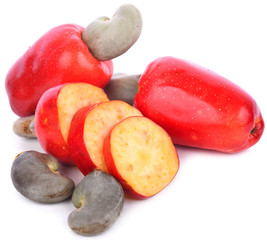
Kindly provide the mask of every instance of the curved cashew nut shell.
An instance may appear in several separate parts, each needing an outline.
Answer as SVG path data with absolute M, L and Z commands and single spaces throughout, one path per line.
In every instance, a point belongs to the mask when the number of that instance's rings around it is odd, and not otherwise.
M 68 218 L 68 223 L 71 229 L 77 233 L 83 235 L 95 235 L 100 233 L 104 231 L 112 225 L 119 216 L 121 212 L 123 206 L 124 198 L 124 194 L 121 185 L 110 175 L 100 170 L 95 170 L 84 177 L 82 181 L 78 185 L 74 191 L 72 197 L 72 201 L 75 207 L 78 208 L 71 213 Z
M 33 151 L 25 151 L 18 155 L 15 159 L 12 165 L 11 172 L 11 178 L 14 185 L 18 192 L 20 192 L 22 195 L 31 200 L 44 203 L 53 203 L 62 201 L 70 197 L 73 191 L 75 186 L 73 180 L 69 179 L 58 172 L 58 162 L 55 158 L 50 155 Z
M 126 4 L 118 8 L 111 20 L 107 17 L 101 17 L 97 19 L 90 24 L 86 27 L 82 34 L 82 38 L 88 47 L 93 56 L 99 60 L 105 61 L 106 60 L 110 60 L 119 56 L 125 52 L 136 42 L 139 37 L 141 33 L 142 27 L 142 18 L 140 13 L 137 8 L 130 4 Z

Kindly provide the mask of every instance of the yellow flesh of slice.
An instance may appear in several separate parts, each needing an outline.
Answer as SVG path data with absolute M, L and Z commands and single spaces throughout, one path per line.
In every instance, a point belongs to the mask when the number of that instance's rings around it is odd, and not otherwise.
M 103 153 L 103 143 L 105 138 L 108 134 L 114 125 L 126 118 L 132 116 L 142 116 L 141 112 L 135 108 L 125 102 L 116 100 L 103 103 L 93 108 L 88 114 L 85 121 L 84 130 L 84 139 L 87 150 L 89 155 L 91 159 L 97 167 L 102 170 L 107 172 L 106 166 Z
M 66 144 L 68 140 L 68 136 L 72 119 L 76 112 L 83 107 L 90 105 L 96 104 L 96 103 L 108 101 L 108 99 L 106 95 L 102 89 L 97 87 L 90 84 L 82 83 L 73 83 L 69 84 L 66 84 L 61 90 L 58 96 L 57 102 L 58 110 L 59 123 L 61 132 Z
M 114 128 L 111 135 L 111 151 L 116 167 L 124 180 L 138 193 L 144 196 L 151 196 L 159 192 L 169 184 L 175 176 L 179 167 L 179 159 L 175 148 L 168 134 L 159 126 L 150 120 L 144 117 L 132 117 L 134 118 L 129 118 L 123 121 Z

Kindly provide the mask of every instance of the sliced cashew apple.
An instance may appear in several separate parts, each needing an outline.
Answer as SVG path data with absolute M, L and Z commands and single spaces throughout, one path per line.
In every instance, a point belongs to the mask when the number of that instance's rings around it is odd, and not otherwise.
M 72 165 L 74 164 L 69 152 L 68 143 L 68 138 L 71 122 L 73 117 L 78 110 L 84 106 L 93 105 L 100 102 L 108 101 L 108 98 L 102 89 L 87 83 L 68 83 L 50 89 L 45 92 L 40 99 L 37 106 L 35 116 L 35 132 L 42 148 L 48 153 L 54 156 L 62 163 Z
M 106 102 L 100 103 L 93 106 L 88 106 L 81 109 L 74 115 L 69 132 L 68 142 L 69 150 L 75 164 L 85 176 L 95 168 L 108 172 L 106 166 L 103 153 L 103 145 L 105 137 L 107 136 L 112 127 L 120 121 L 131 116 L 142 116 L 140 111 L 125 102 L 118 100 L 114 100 Z
M 107 168 L 110 174 L 116 178 L 120 182 L 127 193 L 135 198 L 144 199 L 155 195 L 165 188 L 174 178 L 179 168 L 179 160 L 177 152 L 169 136 L 165 130 L 149 119 L 141 116 L 135 116 L 123 120 L 113 127 L 104 142 L 104 155 Z

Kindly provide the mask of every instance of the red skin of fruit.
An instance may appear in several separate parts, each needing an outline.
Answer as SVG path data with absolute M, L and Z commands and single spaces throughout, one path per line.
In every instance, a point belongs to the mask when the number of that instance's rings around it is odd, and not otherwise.
M 63 137 L 60 129 L 58 112 L 57 101 L 58 96 L 61 90 L 63 85 L 60 85 L 46 91 L 42 97 L 43 101 L 41 99 L 37 106 L 35 117 L 35 132 L 39 142 L 41 146 L 47 153 L 51 154 L 55 157 L 61 162 L 68 165 L 74 165 L 72 159 L 70 155 L 68 146 Z
M 99 104 L 95 104 L 97 105 L 83 107 L 74 115 L 70 129 L 68 140 L 68 144 L 73 161 L 74 160 L 75 164 L 80 170 L 84 175 L 86 175 L 96 168 L 96 166 L 91 159 L 89 155 L 84 140 L 83 142 L 84 123 L 88 113 L 92 109 Z
M 65 24 L 52 29 L 45 34 L 38 40 L 26 51 L 24 55 L 19 58 L 11 68 L 7 74 L 5 82 L 6 91 L 9 98 L 10 105 L 15 114 L 21 117 L 29 116 L 34 114 L 37 103 L 42 94 L 49 88 L 66 83 L 73 82 L 86 82 L 101 88 L 104 88 L 109 81 L 113 73 L 113 65 L 112 61 L 99 61 L 89 52 L 88 48 L 81 38 L 81 34 L 85 28 L 78 25 L 72 24 Z
M 229 153 L 239 152 L 252 146 L 258 142 L 262 135 L 264 130 L 264 122 L 259 108 L 254 99 L 237 85 L 223 77 L 207 69 L 190 62 L 172 57 L 163 57 L 157 59 L 148 65 L 139 82 L 139 90 L 134 99 L 134 106 L 141 111 L 143 115 L 154 121 L 167 131 L 175 144 L 193 147 L 208 149 Z

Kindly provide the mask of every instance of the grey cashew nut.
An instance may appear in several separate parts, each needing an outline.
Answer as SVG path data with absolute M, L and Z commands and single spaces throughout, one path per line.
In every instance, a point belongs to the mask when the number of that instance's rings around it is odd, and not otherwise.
M 121 100 L 127 102 L 128 104 L 133 105 L 134 99 L 135 96 L 138 90 L 138 83 L 141 75 L 129 75 L 121 73 L 117 73 L 115 74 L 114 74 L 104 90 L 110 100 Z
M 115 58 L 119 56 L 128 50 L 138 39 L 141 33 L 142 27 L 142 19 L 141 14 L 138 9 L 134 6 L 130 4 L 126 4 L 118 8 L 111 20 L 107 17 L 102 17 L 98 18 L 86 27 L 82 34 L 82 38 L 88 47 L 93 56 L 99 60 L 109 60 Z
M 53 203 L 62 201 L 70 197 L 73 191 L 75 186 L 73 180 L 69 179 L 58 172 L 58 162 L 55 158 L 50 155 L 33 151 L 25 151 L 18 155 L 15 159 L 12 165 L 11 172 L 11 178 L 14 185 L 18 192 L 19 192 L 25 197 L 29 199 L 37 202 L 48 203 Z
M 13 130 L 15 134 L 21 137 L 33 138 L 37 138 L 36 137 L 34 130 L 34 120 L 35 118 L 33 114 L 32 116 L 24 117 L 18 119 L 14 122 L 13 126 Z
M 122 210 L 123 205 L 124 201 L 124 194 L 121 185 L 110 175 L 104 172 L 99 170 L 95 170 L 84 177 L 82 181 L 78 185 L 74 191 L 72 197 L 72 201 L 75 207 L 78 208 L 71 213 L 68 218 L 68 223 L 70 228 L 75 232 L 82 235 L 95 235 L 100 233 L 104 231 L 110 227 L 115 221 L 119 216 Z

